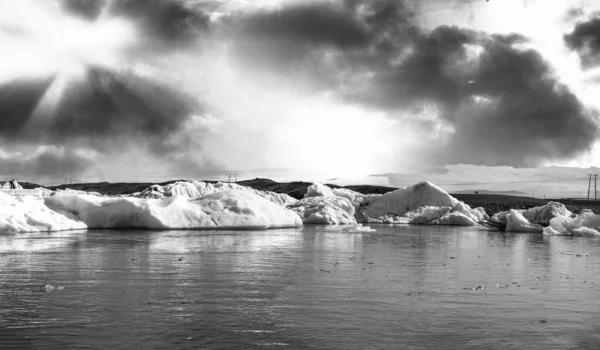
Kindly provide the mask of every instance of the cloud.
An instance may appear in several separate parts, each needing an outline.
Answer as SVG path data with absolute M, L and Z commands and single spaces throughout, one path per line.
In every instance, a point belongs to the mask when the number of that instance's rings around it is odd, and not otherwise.
M 250 43 L 262 43 L 255 57 L 251 50 L 244 50 L 250 62 L 276 62 L 272 67 L 298 81 L 309 79 L 319 88 L 337 96 L 347 103 L 357 103 L 377 110 L 381 110 L 429 135 L 430 141 L 419 154 L 427 165 L 466 163 L 492 165 L 535 166 L 549 160 L 569 158 L 590 150 L 598 135 L 597 112 L 586 109 L 574 93 L 557 79 L 549 63 L 536 51 L 528 47 L 527 38 L 518 34 L 494 35 L 453 26 L 441 26 L 429 31 L 423 30 L 415 20 L 413 3 L 397 1 L 365 1 L 353 0 L 338 4 L 319 2 L 308 8 L 299 6 L 278 10 L 267 9 L 249 16 L 242 23 L 252 23 L 251 28 L 271 28 L 277 26 L 276 30 L 248 30 L 242 26 L 240 30 L 244 31 L 236 45 L 243 48 Z M 331 34 L 320 38 L 314 35 L 314 29 L 324 26 L 314 14 L 331 14 L 327 22 L 340 23 L 357 30 L 349 30 L 346 35 Z M 284 28 L 282 18 L 293 18 L 292 25 Z
M 78 140 L 99 141 L 114 140 L 122 137 L 129 138 L 138 138 L 157 137 L 157 144 L 161 143 L 162 138 L 178 130 L 192 114 L 201 112 L 201 107 L 198 101 L 167 85 L 132 73 L 116 71 L 100 67 L 86 67 L 79 76 L 61 86 L 60 78 L 41 80 L 27 80 L 10 83 L 0 88 L 1 108 L 2 115 L 0 135 L 4 140 L 36 142 L 43 138 L 45 143 L 62 144 Z
M 145 50 L 150 49 L 172 49 L 184 47 L 197 39 L 209 30 L 210 22 L 210 15 L 203 10 L 202 6 L 196 6 L 188 1 L 178 0 L 123 0 L 112 2 L 107 11 L 109 16 L 123 17 L 135 23 L 144 40 L 140 48 Z
M 585 68 L 591 68 L 600 64 L 600 17 L 595 17 L 588 20 L 589 21 L 578 22 L 572 32 L 564 35 L 564 39 L 567 46 L 578 53 L 581 59 L 582 66 Z
M 75 15 L 79 16 L 84 19 L 89 20 L 95 20 L 100 14 L 107 4 L 107 0 L 60 0 L 61 3 L 64 9 Z
M 97 155 L 95 151 L 80 149 L 72 149 L 63 147 L 45 146 L 40 146 L 31 155 L 13 154 L 9 154 L 5 152 L 0 152 L 0 159 L 2 162 L 2 171 L 1 175 L 4 177 L 31 177 L 56 178 L 66 176 L 76 176 L 87 170 L 94 165 Z
M 0 134 L 5 136 L 8 135 L 13 135 L 26 126 L 29 117 L 33 112 L 42 97 L 53 82 L 53 78 L 18 79 L 4 84 L 0 86 Z

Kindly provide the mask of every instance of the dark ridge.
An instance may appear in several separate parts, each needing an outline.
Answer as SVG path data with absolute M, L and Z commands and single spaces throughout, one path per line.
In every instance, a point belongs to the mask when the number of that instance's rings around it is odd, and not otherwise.
M 56 186 L 51 186 L 45 187 L 51 190 L 59 190 L 70 189 L 91 192 L 97 192 L 104 195 L 122 195 L 131 194 L 142 191 L 147 188 L 158 183 L 118 183 L 101 182 L 97 183 L 84 183 L 64 184 Z M 163 186 L 179 181 L 188 181 L 186 180 L 171 180 L 163 182 L 157 184 Z M 214 183 L 217 181 L 204 181 Z

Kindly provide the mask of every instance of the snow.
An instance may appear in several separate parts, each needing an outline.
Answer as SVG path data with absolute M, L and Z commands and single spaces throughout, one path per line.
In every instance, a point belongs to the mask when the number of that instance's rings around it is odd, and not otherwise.
M 91 228 L 133 228 L 156 229 L 260 229 L 301 226 L 302 222 L 296 213 L 248 191 L 219 191 L 197 199 L 192 199 L 179 195 L 161 199 L 126 197 L 100 197 L 91 195 L 71 194 L 58 194 L 43 198 L 28 196 L 16 197 L 0 194 L 0 232 L 33 232 L 67 230 Z
M 555 202 L 549 202 L 545 205 L 523 210 L 512 210 L 496 213 L 490 219 L 490 223 L 495 226 L 502 228 L 509 232 L 531 232 L 536 233 L 547 232 L 547 234 L 556 234 L 550 230 L 543 229 L 549 226 L 554 221 L 557 228 L 560 222 L 564 219 L 570 218 L 573 214 L 561 203 Z
M 365 195 L 355 191 L 349 189 L 341 188 L 337 188 L 332 191 L 334 196 L 345 198 L 349 200 L 355 208 L 358 208 L 365 199 L 369 197 L 369 195 Z M 379 197 L 382 195 L 374 195 Z
M 0 193 L 0 232 L 12 233 L 23 232 L 57 231 L 66 230 L 84 229 L 87 227 L 84 223 L 73 220 L 48 208 L 44 203 L 42 198 L 30 196 L 20 196 L 18 197 Z
M 307 192 L 304 196 L 304 198 L 319 197 L 332 197 L 335 195 L 334 194 L 331 188 L 327 186 L 320 183 L 314 183 L 307 188 Z
M 23 188 L 17 181 L 13 179 L 13 180 L 3 183 L 0 187 L 0 189 L 9 190 L 23 190 Z
M 465 203 L 459 201 L 437 186 L 429 182 L 421 182 L 421 183 L 381 195 L 373 195 L 363 198 L 358 216 L 360 216 L 362 221 L 373 223 L 400 223 L 446 225 L 462 225 L 469 226 L 476 225 L 479 221 L 486 220 L 488 217 L 482 208 L 473 209 Z
M 323 196 L 307 197 L 288 207 L 296 212 L 301 217 L 304 224 L 344 225 L 356 225 L 357 223 L 354 217 L 355 209 L 351 202 L 346 198 L 331 196 L 327 197 Z
M 437 186 L 428 182 L 423 182 L 415 185 L 384 194 L 372 194 L 366 195 L 344 188 L 332 189 L 325 185 L 317 183 L 309 186 L 304 199 L 294 205 L 289 207 L 299 213 L 305 223 L 334 224 L 374 223 L 395 224 L 428 224 L 473 226 L 488 218 L 482 207 L 473 209 L 465 203 L 459 201 Z M 349 219 L 346 213 L 354 217 L 354 221 Z M 344 201 L 336 200 L 332 198 L 343 199 Z
M 595 214 L 592 212 L 584 212 L 580 215 L 575 217 L 558 216 L 550 220 L 550 225 L 544 229 L 544 234 L 549 235 L 575 235 L 580 236 L 593 235 L 595 236 L 600 235 L 600 215 Z
M 391 214 L 401 216 L 420 207 L 426 206 L 449 207 L 453 208 L 459 201 L 446 192 L 432 183 L 426 182 L 421 183 L 402 189 L 400 189 L 384 194 L 377 200 L 366 208 L 365 213 L 368 217 L 375 218 L 382 215 Z
M 281 194 L 267 191 L 256 190 L 248 187 L 232 183 L 225 183 L 219 182 L 213 183 L 193 181 L 182 181 L 176 182 L 163 186 L 157 185 L 153 185 L 141 192 L 134 194 L 135 197 L 144 198 L 164 198 L 178 195 L 193 199 L 200 198 L 212 193 L 231 190 L 244 191 L 255 194 L 277 204 L 285 206 L 296 203 L 297 200 L 285 194 Z
M 543 233 L 543 227 L 538 224 L 530 222 L 522 213 L 523 212 L 511 209 L 509 213 L 505 216 L 506 218 L 506 227 L 505 231 L 510 232 L 536 233 Z

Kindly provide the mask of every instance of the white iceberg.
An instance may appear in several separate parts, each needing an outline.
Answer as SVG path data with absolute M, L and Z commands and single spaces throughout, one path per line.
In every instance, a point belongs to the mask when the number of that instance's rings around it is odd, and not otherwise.
M 475 225 L 488 218 L 482 208 L 472 208 L 454 198 L 440 188 L 428 182 L 422 183 L 382 195 L 378 194 L 364 195 L 348 189 L 333 189 L 317 183 L 309 187 L 306 198 L 299 201 L 287 195 L 264 191 L 229 183 L 212 183 L 193 181 L 181 181 L 164 186 L 154 185 L 143 191 L 130 196 L 101 196 L 78 191 L 39 192 L 39 196 L 26 195 L 17 197 L 3 195 L 0 205 L 0 232 L 15 232 L 48 231 L 93 228 L 195 229 L 260 229 L 280 227 L 296 227 L 305 224 L 354 225 L 358 223 L 390 223 L 456 225 Z M 543 222 L 555 212 L 562 212 L 560 208 L 534 211 L 526 215 Z
M 516 210 L 512 209 L 494 214 L 489 220 L 489 224 L 503 229 L 508 232 L 522 232 L 541 233 L 545 227 L 549 226 L 554 218 L 569 218 L 573 215 L 562 203 L 554 202 L 549 202 L 545 205 L 523 210 Z
M 415 185 L 384 194 L 372 194 L 366 195 L 347 189 L 332 189 L 325 185 L 317 183 L 309 186 L 304 199 L 289 207 L 295 210 L 302 216 L 304 223 L 336 224 L 373 223 L 398 224 L 427 224 L 473 226 L 489 218 L 482 208 L 473 209 L 465 203 L 459 201 L 440 188 L 428 182 L 423 182 Z M 343 211 L 354 217 L 355 221 L 349 220 Z M 335 201 L 331 198 L 345 199 L 345 201 Z M 355 210 L 350 210 L 351 206 Z
M 38 197 L 30 196 L 11 196 L 0 192 L 0 233 L 35 232 L 57 231 L 83 229 L 88 227 L 82 222 L 73 220 L 62 214 L 50 209 L 45 205 L 44 200 Z
M 304 196 L 304 198 L 319 197 L 333 197 L 334 195 L 333 190 L 329 187 L 320 183 L 314 183 L 307 188 L 307 192 Z
M 197 199 L 192 199 L 177 195 L 172 197 L 160 199 L 148 199 L 129 197 L 115 198 L 76 194 L 58 194 L 49 197 L 39 198 L 29 196 L 15 197 L 0 194 L 0 232 L 33 232 L 67 230 L 93 228 L 132 228 L 155 229 L 261 229 L 302 226 L 302 222 L 296 213 L 248 191 L 219 191 Z
M 575 235 L 582 236 L 591 235 L 596 236 L 600 235 L 600 216 L 589 211 L 585 211 L 581 215 L 573 217 L 562 216 L 558 216 L 550 220 L 550 225 L 543 230 L 544 234 L 549 235 Z
M 482 207 L 473 209 L 468 205 L 459 201 L 437 186 L 428 182 L 421 183 L 381 195 L 371 195 L 364 198 L 359 211 L 363 218 L 358 222 L 383 223 L 436 224 L 441 225 L 475 225 L 479 222 L 489 218 Z
M 344 225 L 356 225 L 357 223 L 354 217 L 355 209 L 348 199 L 340 197 L 330 196 L 320 196 L 316 197 L 308 197 L 303 199 L 292 205 L 287 207 L 296 212 L 301 217 L 304 224 Z
M 289 196 L 290 195 L 258 190 L 248 187 L 232 183 L 225 183 L 219 182 L 213 183 L 193 181 L 179 181 L 163 186 L 157 185 L 153 185 L 141 192 L 132 195 L 140 198 L 164 198 L 178 195 L 193 199 L 200 198 L 216 192 L 233 190 L 244 191 L 257 195 L 280 205 L 288 205 L 296 203 L 296 199 Z
M 506 227 L 505 231 L 510 232 L 536 233 L 542 233 L 544 228 L 540 224 L 532 223 L 523 215 L 521 211 L 511 209 L 507 215 L 505 216 L 506 220 Z
M 23 188 L 17 181 L 13 179 L 0 185 L 0 189 L 5 190 L 23 190 Z

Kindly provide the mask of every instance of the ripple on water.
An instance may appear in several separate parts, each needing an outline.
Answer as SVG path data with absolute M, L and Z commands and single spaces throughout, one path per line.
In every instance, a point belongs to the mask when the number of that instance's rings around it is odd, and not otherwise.
M 509 234 L 469 228 L 402 226 L 375 226 L 376 232 L 343 232 L 311 226 L 299 230 L 192 232 L 94 231 L 50 234 L 0 235 L 0 348 L 209 348 L 275 348 L 380 349 L 419 348 L 535 349 L 594 348 L 600 347 L 598 288 L 600 269 L 600 239 L 591 238 Z

